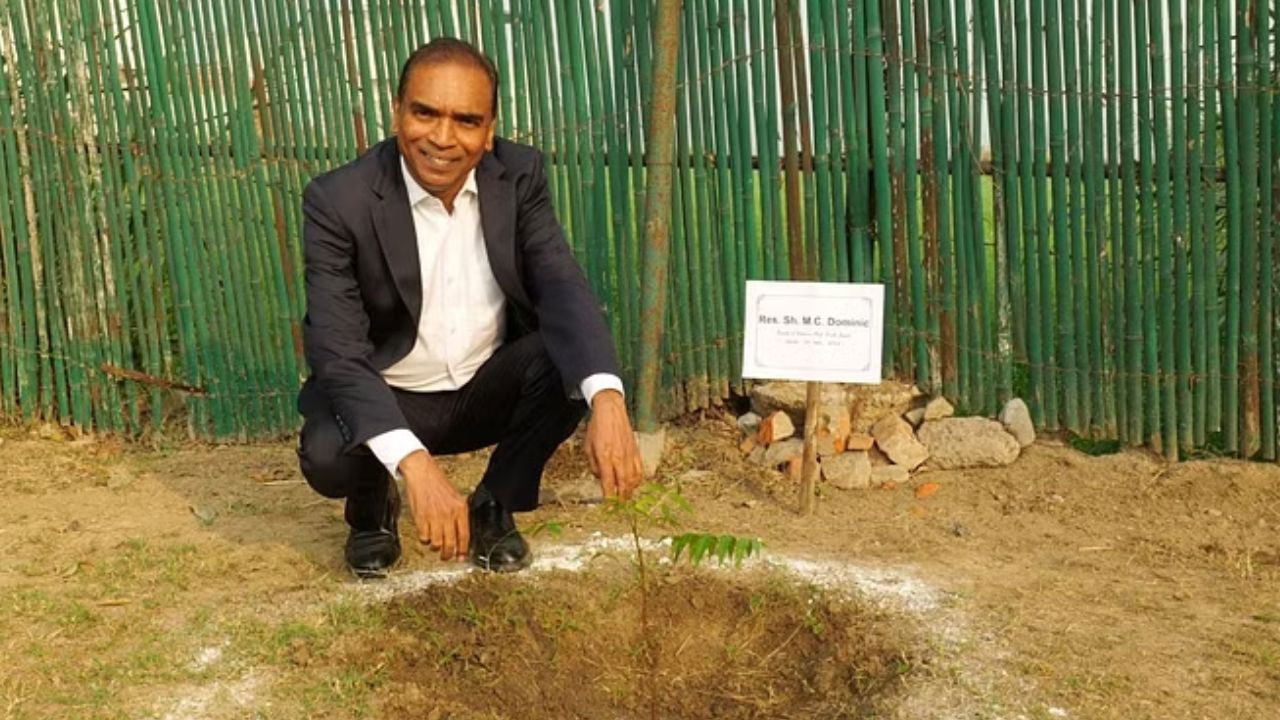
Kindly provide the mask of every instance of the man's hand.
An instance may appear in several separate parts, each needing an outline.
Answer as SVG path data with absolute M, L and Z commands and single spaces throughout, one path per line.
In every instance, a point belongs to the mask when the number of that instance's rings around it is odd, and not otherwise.
M 592 410 L 587 429 L 585 448 L 592 473 L 600 479 L 604 496 L 627 498 L 640 483 L 643 476 L 643 467 L 622 394 L 614 390 L 601 390 L 592 399 Z
M 449 482 L 433 458 L 426 452 L 419 450 L 411 453 L 400 462 L 399 469 L 404 478 L 409 503 L 419 540 L 433 549 L 439 551 L 442 560 L 465 559 L 469 544 L 469 517 L 466 501 Z

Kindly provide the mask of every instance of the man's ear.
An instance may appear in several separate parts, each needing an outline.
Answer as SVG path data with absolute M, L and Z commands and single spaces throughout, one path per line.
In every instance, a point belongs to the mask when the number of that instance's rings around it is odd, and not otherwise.
M 485 151 L 492 151 L 494 146 L 495 122 L 491 122 L 487 135 L 485 146 Z
M 398 135 L 399 131 L 400 102 L 399 99 L 393 99 L 393 104 L 392 125 L 391 129 L 393 135 Z

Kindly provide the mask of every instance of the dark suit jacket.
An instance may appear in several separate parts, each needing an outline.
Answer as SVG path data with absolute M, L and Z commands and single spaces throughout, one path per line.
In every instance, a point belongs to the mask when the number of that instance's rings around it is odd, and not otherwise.
M 407 425 L 393 394 L 379 373 L 409 353 L 415 341 L 423 302 L 416 236 L 394 137 L 379 143 L 355 161 L 313 179 L 303 192 L 305 276 L 307 308 L 303 334 L 306 358 L 312 373 L 300 392 L 298 408 L 304 415 L 332 410 L 351 448 L 382 432 Z M 490 266 L 507 300 L 507 337 L 538 330 L 565 384 L 567 393 L 574 393 L 584 378 L 598 372 L 619 373 L 610 335 L 598 304 L 566 242 L 552 207 L 541 154 L 533 148 L 495 138 L 494 147 L 475 168 L 481 221 Z

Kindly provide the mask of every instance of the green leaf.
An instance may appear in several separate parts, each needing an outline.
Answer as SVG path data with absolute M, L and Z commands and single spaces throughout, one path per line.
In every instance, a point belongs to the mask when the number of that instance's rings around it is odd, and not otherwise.
M 715 543 L 717 538 L 714 535 L 704 534 L 698 536 L 693 544 L 691 552 L 691 560 L 694 565 L 698 565 Z
M 715 554 L 719 563 L 723 565 L 726 559 L 730 557 L 734 547 L 737 543 L 737 538 L 731 535 L 723 535 L 718 540 L 715 550 Z

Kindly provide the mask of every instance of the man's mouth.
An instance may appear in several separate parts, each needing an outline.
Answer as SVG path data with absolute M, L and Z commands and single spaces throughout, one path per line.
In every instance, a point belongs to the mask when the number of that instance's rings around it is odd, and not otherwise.
M 425 152 L 420 153 L 428 166 L 437 169 L 449 169 L 458 161 L 454 159 L 445 158 Z

